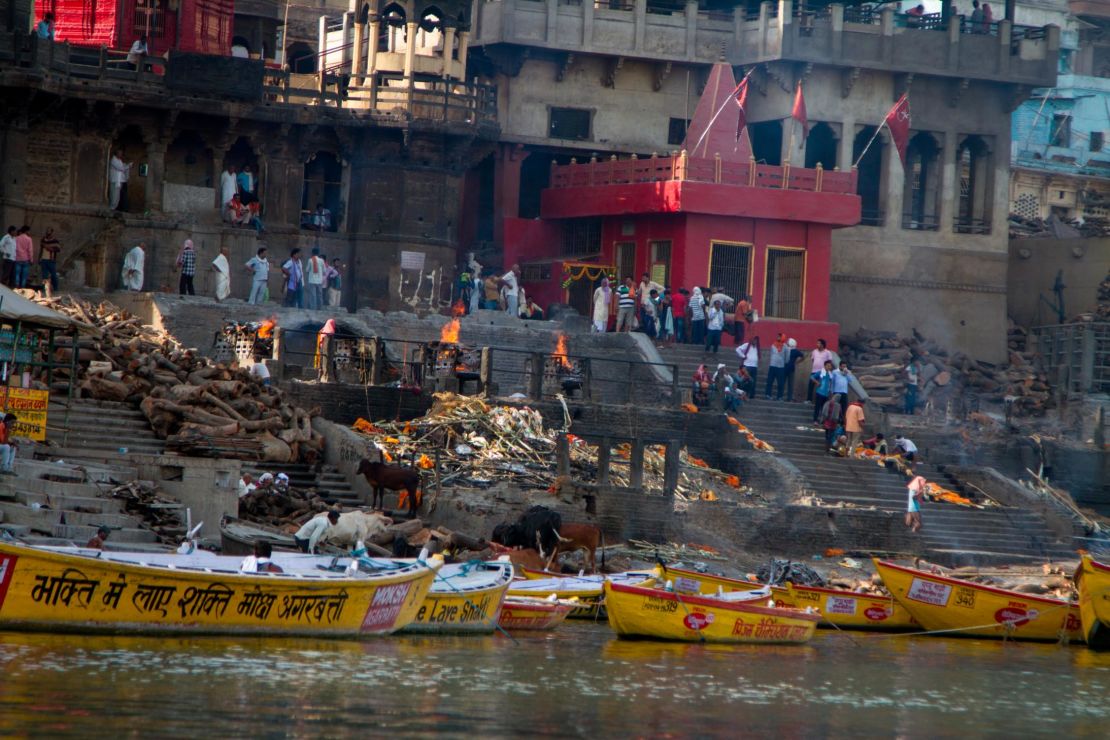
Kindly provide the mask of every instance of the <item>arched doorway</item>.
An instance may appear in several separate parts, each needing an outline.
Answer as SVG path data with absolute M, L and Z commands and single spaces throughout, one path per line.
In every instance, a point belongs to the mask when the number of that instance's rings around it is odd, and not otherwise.
M 806 141 L 805 158 L 805 168 L 815 168 L 819 163 L 825 170 L 832 170 L 837 166 L 838 140 L 836 134 L 828 123 L 819 122 L 812 126 Z
M 287 47 L 286 53 L 288 69 L 292 72 L 298 74 L 312 74 L 316 72 L 316 54 L 313 48 L 309 44 L 302 42 L 295 42 Z
M 956 155 L 956 163 L 959 180 L 959 196 L 955 227 L 956 233 L 989 234 L 991 229 L 991 195 L 993 188 L 991 153 L 985 141 L 978 136 L 968 136 L 959 145 Z
M 407 18 L 406 10 L 399 3 L 391 3 L 381 10 L 382 21 L 379 33 L 378 46 L 378 51 L 398 51 L 404 48 Z
M 783 131 L 782 122 L 778 120 L 749 124 L 748 129 L 753 155 L 758 163 L 772 165 L 781 165 Z
M 256 198 L 259 192 L 259 169 L 257 156 L 249 139 L 241 135 L 234 143 L 225 156 L 224 165 L 234 167 L 237 173 L 249 173 L 251 186 L 249 192 L 243 192 L 240 187 L 240 194 L 244 203 L 249 203 Z M 238 178 L 242 182 L 244 178 Z
M 112 143 L 112 154 L 119 152 L 119 156 L 123 163 L 131 165 L 128 174 L 128 181 L 121 190 L 117 211 L 142 213 L 145 209 L 145 177 L 141 173 L 147 159 L 146 148 L 140 127 L 135 124 L 125 128 Z
M 179 133 L 167 149 L 165 159 L 165 182 L 198 187 L 213 187 L 212 158 L 212 151 L 196 131 L 184 130 Z
M 866 126 L 857 133 L 853 142 L 853 162 L 857 162 L 857 193 L 861 199 L 861 225 L 882 226 L 884 221 L 884 205 L 882 195 L 882 164 L 885 139 L 876 135 L 876 127 Z
M 302 197 L 302 210 L 301 227 L 309 230 L 336 231 L 343 217 L 342 188 L 343 167 L 337 156 L 328 151 L 319 151 L 305 164 Z M 312 216 L 321 205 L 326 210 L 329 216 L 321 226 Z
M 920 132 L 911 138 L 907 146 L 903 204 L 903 228 L 919 230 L 938 230 L 940 176 L 941 170 L 939 157 L 940 147 L 934 136 L 927 132 Z

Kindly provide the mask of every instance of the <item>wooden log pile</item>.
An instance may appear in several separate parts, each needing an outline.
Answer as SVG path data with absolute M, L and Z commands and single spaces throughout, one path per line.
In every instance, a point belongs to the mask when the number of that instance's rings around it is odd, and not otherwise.
M 141 481 L 133 481 L 113 487 L 102 495 L 122 500 L 127 513 L 140 518 L 145 526 L 155 532 L 161 543 L 177 543 L 186 533 L 180 516 L 181 504 L 159 492 L 152 482 Z
M 76 351 L 78 363 L 77 387 L 81 397 L 129 403 L 140 409 L 159 438 L 167 440 L 169 448 L 185 454 L 277 462 L 316 461 L 323 452 L 323 437 L 312 429 L 311 421 L 319 409 L 307 410 L 290 404 L 279 390 L 263 383 L 236 363 L 216 363 L 180 345 L 166 333 L 146 324 L 108 301 L 93 305 L 73 295 L 37 299 L 46 306 L 95 327 L 97 332 L 80 336 L 75 347 L 66 337 L 57 350 L 56 361 L 68 364 Z M 70 378 L 62 371 L 56 390 L 65 392 Z
M 330 508 L 328 504 L 312 490 L 306 491 L 294 488 L 281 492 L 268 488 L 256 490 L 239 498 L 239 518 L 246 521 L 283 528 L 287 525 L 294 525 L 294 530 L 313 516 Z
M 981 401 L 1011 404 L 1010 411 L 1014 416 L 1041 416 L 1053 403 L 1048 377 L 1035 353 L 1024 350 L 1010 350 L 1008 364 L 1003 366 L 977 361 L 961 352 L 950 353 L 938 343 L 928 340 L 915 330 L 911 337 L 901 337 L 893 332 L 861 330 L 852 335 L 841 337 L 841 353 L 874 402 L 884 406 L 900 408 L 905 404 L 905 367 L 914 357 L 920 362 L 919 406 L 946 409 L 975 410 Z

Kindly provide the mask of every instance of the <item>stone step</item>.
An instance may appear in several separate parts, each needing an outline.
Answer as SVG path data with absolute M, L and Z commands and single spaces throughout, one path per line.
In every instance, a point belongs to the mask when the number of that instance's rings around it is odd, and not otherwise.
M 137 478 L 137 470 L 123 461 L 110 464 L 99 464 L 83 461 L 80 465 L 64 462 L 64 456 L 56 454 L 61 448 L 48 448 L 52 459 L 43 459 L 17 458 L 15 468 L 21 480 L 35 479 L 42 480 L 41 476 L 59 473 L 77 478 L 83 477 L 88 483 L 110 483 L 114 481 L 128 481 Z
M 81 509 L 89 511 L 93 510 L 107 514 L 123 513 L 124 502 L 119 499 L 100 497 L 54 494 L 42 492 L 19 491 L 15 492 L 14 501 L 29 506 L 35 503 L 46 504 L 58 509 L 75 511 Z
M 96 534 L 97 527 L 81 525 L 62 525 L 54 524 L 50 532 L 51 536 L 73 542 L 80 545 L 84 544 Z M 114 529 L 109 538 L 116 543 L 129 542 L 144 542 L 151 543 L 159 541 L 156 535 L 153 531 L 131 527 L 127 527 L 118 530 Z
M 0 502 L 0 513 L 5 521 L 43 528 L 49 524 L 59 524 L 64 515 L 66 524 L 95 527 L 105 525 L 115 528 L 134 527 L 137 522 L 134 517 L 121 513 L 89 513 L 53 508 L 42 508 L 36 509 L 21 503 L 8 503 Z

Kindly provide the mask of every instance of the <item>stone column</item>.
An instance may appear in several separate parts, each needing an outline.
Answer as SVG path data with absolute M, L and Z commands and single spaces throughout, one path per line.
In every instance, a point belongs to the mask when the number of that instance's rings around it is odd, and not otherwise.
M 146 209 L 152 212 L 161 212 L 163 208 L 163 186 L 165 170 L 165 157 L 167 146 L 163 141 L 147 142 L 147 161 L 148 169 L 145 184 L 145 201 Z
M 446 79 L 453 77 L 452 73 L 453 63 L 453 46 L 455 38 L 455 28 L 451 26 L 447 26 L 444 31 L 442 58 L 442 76 Z M 465 79 L 465 70 L 463 76 Z
M 494 212 L 508 218 L 519 217 L 519 197 L 522 163 L 531 153 L 515 144 L 499 144 L 495 154 L 494 193 Z M 494 243 L 503 245 L 503 219 L 496 218 L 493 227 Z
M 888 134 L 884 132 L 880 134 L 889 145 L 882 147 L 883 160 L 882 167 L 885 182 L 883 188 L 885 195 L 883 206 L 885 215 L 884 220 L 884 227 L 888 229 L 897 229 L 901 227 L 904 195 L 905 176 L 897 149 L 889 139 Z
M 957 213 L 957 200 L 959 196 L 958 187 L 959 172 L 958 172 L 955 154 L 958 143 L 957 139 L 958 135 L 955 130 L 945 130 L 942 149 L 938 156 L 941 165 L 940 170 L 941 181 L 940 186 L 941 199 L 938 220 L 938 230 L 942 233 L 950 233 L 953 229 L 953 223 Z
M 631 442 L 629 484 L 630 488 L 643 488 L 644 466 L 644 450 L 645 446 L 642 439 L 637 438 Z
M 856 122 L 854 118 L 842 118 L 841 127 L 841 136 L 838 147 L 837 165 L 841 170 L 846 172 L 850 170 L 854 163 L 854 146 Z
M 634 0 L 634 8 L 633 12 L 634 26 L 634 49 L 638 51 L 642 49 L 644 41 L 647 14 L 646 7 L 646 0 Z
M 468 41 L 470 33 L 467 31 L 459 31 L 459 49 L 458 62 L 465 73 L 468 47 Z
M 607 437 L 603 437 L 598 444 L 598 455 L 597 459 L 598 471 L 596 481 L 599 487 L 610 485 L 611 448 L 612 444 L 611 439 Z
M 418 24 L 411 20 L 407 25 L 407 36 L 404 63 L 404 74 L 406 89 L 406 104 L 405 108 L 406 112 L 411 112 L 412 106 L 414 83 L 413 77 L 415 61 L 416 39 L 416 35 L 418 28 Z

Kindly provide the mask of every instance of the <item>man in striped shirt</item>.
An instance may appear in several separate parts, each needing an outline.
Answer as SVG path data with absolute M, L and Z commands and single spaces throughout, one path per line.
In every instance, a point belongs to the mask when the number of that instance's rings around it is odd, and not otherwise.
M 636 310 L 636 298 L 633 281 L 631 277 L 626 277 L 623 284 L 617 289 L 618 297 L 618 311 L 615 331 L 619 332 L 624 331 L 629 333 L 632 329 L 633 320 Z

